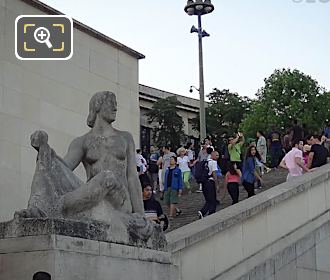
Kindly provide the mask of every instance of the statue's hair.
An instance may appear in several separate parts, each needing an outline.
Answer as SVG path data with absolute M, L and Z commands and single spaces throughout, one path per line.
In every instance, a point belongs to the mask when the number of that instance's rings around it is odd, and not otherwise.
M 116 99 L 116 97 L 114 93 L 109 91 L 101 91 L 103 92 L 98 92 L 93 95 L 89 103 L 89 114 L 87 118 L 87 125 L 92 128 L 94 126 L 97 114 L 100 110 L 103 103 L 108 99 Z

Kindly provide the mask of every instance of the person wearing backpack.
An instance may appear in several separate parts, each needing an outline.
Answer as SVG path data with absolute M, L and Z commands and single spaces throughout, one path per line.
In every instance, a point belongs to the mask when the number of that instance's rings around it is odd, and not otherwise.
M 199 185 L 199 190 L 195 191 L 201 193 L 203 188 L 203 182 L 205 182 L 207 178 L 207 171 L 205 174 L 205 167 L 207 164 L 207 160 L 211 158 L 211 154 L 213 150 L 213 148 L 212 147 L 208 147 L 204 144 L 203 143 L 202 149 L 199 154 L 197 159 L 193 162 L 192 166 L 195 166 L 194 175 L 194 177 L 196 181 Z
M 199 167 L 197 166 L 202 166 L 202 162 L 206 161 L 209 158 L 210 154 L 208 154 L 207 150 L 208 146 L 205 142 L 205 140 L 202 142 L 201 149 L 198 154 L 197 159 L 193 162 L 192 166 L 195 166 L 196 163 L 197 170 Z M 199 185 L 199 189 L 195 192 L 202 193 L 202 183 L 198 182 L 199 181 L 198 179 L 196 180 Z M 195 174 L 194 172 L 194 176 L 195 178 Z M 193 171 L 196 172 L 196 170 Z M 198 174 L 198 169 L 197 172 Z
M 219 153 L 216 151 L 212 151 L 210 160 L 207 160 L 207 164 L 205 166 L 205 171 L 204 175 L 207 171 L 207 175 L 204 182 L 202 183 L 203 187 L 202 191 L 205 199 L 205 203 L 204 206 L 198 213 L 199 218 L 202 219 L 206 214 L 210 215 L 216 212 L 216 207 L 217 201 L 216 196 L 216 192 L 218 188 L 218 184 L 217 175 L 218 166 L 217 161 L 219 157 Z

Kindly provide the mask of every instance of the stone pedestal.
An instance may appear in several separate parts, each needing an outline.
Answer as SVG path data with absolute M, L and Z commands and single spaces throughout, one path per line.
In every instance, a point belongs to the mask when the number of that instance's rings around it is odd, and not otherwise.
M 90 239 L 74 236 L 68 236 L 68 232 L 64 235 L 57 232 L 54 228 L 48 227 L 42 228 L 43 234 L 40 234 L 40 230 L 35 229 L 39 234 L 32 234 L 31 229 L 26 229 L 25 234 L 23 228 L 17 236 L 9 236 L 5 229 L 9 227 L 3 223 L 0 226 L 0 280 L 32 280 L 34 274 L 41 271 L 50 274 L 52 280 L 117 280 L 144 279 L 157 280 L 159 279 L 166 280 L 178 279 L 176 267 L 171 263 L 171 254 L 163 250 L 158 250 L 98 240 L 95 237 Z M 73 226 L 71 234 L 75 235 L 76 230 Z

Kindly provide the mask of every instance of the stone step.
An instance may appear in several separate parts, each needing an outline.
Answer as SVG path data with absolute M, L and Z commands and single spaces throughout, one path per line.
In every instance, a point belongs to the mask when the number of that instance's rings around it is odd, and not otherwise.
M 193 192 L 189 194 L 185 192 L 183 192 L 187 194 L 182 195 L 179 199 L 178 208 L 182 210 L 182 214 L 171 221 L 169 228 L 166 232 L 169 232 L 173 230 L 181 227 L 185 225 L 193 222 L 199 219 L 197 211 L 201 209 L 205 202 L 203 194 L 195 191 L 198 190 L 198 186 L 195 182 L 191 182 Z M 264 191 L 285 181 L 288 172 L 282 169 L 273 170 L 263 176 L 264 186 L 260 189 L 256 190 L 256 194 Z M 225 199 L 219 199 L 220 203 L 217 207 L 217 212 L 231 205 L 232 201 L 227 191 L 224 198 Z M 247 198 L 247 193 L 241 185 L 240 190 L 239 201 L 243 200 Z M 159 200 L 159 195 L 158 193 L 154 196 L 160 201 L 163 208 L 164 213 L 168 216 L 168 207 L 164 203 L 164 201 Z M 224 178 L 222 176 L 221 181 L 222 186 L 224 183 Z

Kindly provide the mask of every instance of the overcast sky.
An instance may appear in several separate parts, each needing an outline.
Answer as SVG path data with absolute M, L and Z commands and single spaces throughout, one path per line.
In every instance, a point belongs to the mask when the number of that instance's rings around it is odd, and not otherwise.
M 330 90 L 330 0 L 213 0 L 215 11 L 202 17 L 203 28 L 212 36 L 203 38 L 205 90 L 206 94 L 216 87 L 220 89 L 225 88 L 253 98 L 265 79 L 277 68 L 289 67 L 298 69 L 314 78 L 323 86 Z M 72 0 L 41 0 L 45 3 L 145 55 L 146 59 L 140 60 L 139 79 L 140 83 L 177 94 L 198 98 L 198 92 L 189 93 L 189 85 L 199 86 L 198 73 L 198 50 L 197 33 L 190 34 L 191 25 L 197 26 L 197 16 L 188 16 L 184 11 L 186 1 L 182 0 Z

